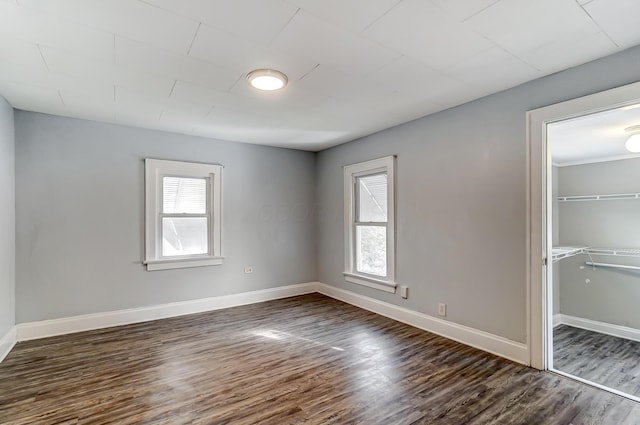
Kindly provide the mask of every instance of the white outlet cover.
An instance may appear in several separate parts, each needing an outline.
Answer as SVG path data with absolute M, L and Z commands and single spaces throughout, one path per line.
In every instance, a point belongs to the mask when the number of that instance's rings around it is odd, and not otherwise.
M 400 294 L 403 299 L 407 299 L 408 297 L 408 287 L 403 285 L 403 286 L 400 287 Z

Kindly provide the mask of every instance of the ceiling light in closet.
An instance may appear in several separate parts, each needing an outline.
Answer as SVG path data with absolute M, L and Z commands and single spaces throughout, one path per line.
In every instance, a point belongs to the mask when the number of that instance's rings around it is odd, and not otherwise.
M 260 90 L 271 91 L 282 89 L 287 85 L 288 79 L 286 75 L 279 71 L 271 69 L 258 69 L 252 71 L 247 74 L 247 82 L 253 87 Z
M 625 129 L 628 133 L 632 133 L 630 136 L 625 143 L 625 147 L 629 152 L 634 153 L 640 153 L 640 125 L 635 125 L 637 126 L 632 126 Z

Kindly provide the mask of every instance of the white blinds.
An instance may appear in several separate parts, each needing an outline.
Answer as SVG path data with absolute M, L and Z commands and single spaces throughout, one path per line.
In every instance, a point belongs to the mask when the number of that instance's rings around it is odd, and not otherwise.
M 164 176 L 162 185 L 163 191 L 163 214 L 206 214 L 206 204 L 207 198 L 206 193 L 207 183 L 207 179 L 200 178 L 170 177 Z

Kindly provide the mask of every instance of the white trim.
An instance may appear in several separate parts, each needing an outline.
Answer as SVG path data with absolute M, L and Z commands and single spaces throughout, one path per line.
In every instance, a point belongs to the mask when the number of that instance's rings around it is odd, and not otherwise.
M 145 158 L 145 250 L 143 264 L 147 265 L 147 271 L 194 267 L 198 267 L 222 264 L 224 258 L 222 254 L 222 189 L 223 169 L 222 165 L 174 161 Z M 173 258 L 162 257 L 161 223 L 162 201 L 162 178 L 167 175 L 194 178 L 208 178 L 207 189 L 207 202 L 206 215 L 209 228 L 208 241 L 208 254 Z
M 562 319 L 563 314 L 557 313 L 553 315 L 553 326 L 554 328 L 562 324 L 563 324 Z
M 527 340 L 530 350 L 530 362 L 533 367 L 544 370 L 549 366 L 550 350 L 549 338 L 551 333 L 547 325 L 552 318 L 548 309 L 547 280 L 547 268 L 544 263 L 545 257 L 551 257 L 551 240 L 547 234 L 551 226 L 547 226 L 546 220 L 551 220 L 551 216 L 547 217 L 547 195 L 551 191 L 546 187 L 551 183 L 547 175 L 551 169 L 551 159 L 547 151 L 546 128 L 547 124 L 619 107 L 635 104 L 640 101 L 640 84 L 639 82 L 541 108 L 527 112 L 526 118 L 527 122 L 526 142 L 527 150 L 527 236 L 527 311 L 528 333 Z
M 145 262 L 148 271 L 162 270 L 182 268 L 199 267 L 214 265 L 220 265 L 223 263 L 224 257 L 207 257 L 200 259 L 192 258 L 177 260 L 171 260 L 173 261 L 165 260 L 149 261 Z
M 349 282 L 391 293 L 395 293 L 397 287 L 397 283 L 378 280 L 355 274 L 346 272 L 343 273 L 345 281 Z
M 534 275 L 532 271 L 532 258 L 533 260 L 532 250 L 536 245 L 532 237 L 533 233 L 533 228 L 532 221 L 535 217 L 532 213 L 535 209 L 532 204 L 532 200 L 535 196 L 532 192 L 533 187 L 532 180 L 532 168 L 531 164 L 535 162 L 532 156 L 531 144 L 529 135 L 531 132 L 531 122 L 529 114 L 527 112 L 526 119 L 525 160 L 527 165 L 525 171 L 525 203 L 526 207 L 525 228 L 525 239 L 526 243 L 525 248 L 525 270 L 526 274 L 525 279 L 525 293 L 526 301 L 525 305 L 526 313 L 526 337 L 525 344 L 527 348 L 528 365 L 535 365 L 535 359 L 533 353 L 533 345 L 532 338 L 535 333 L 532 318 L 531 306 L 534 305 L 532 290 L 531 280 Z
M 2 362 L 10 352 L 13 348 L 17 341 L 17 333 L 16 326 L 12 326 L 10 330 L 0 339 L 0 362 Z
M 59 335 L 130 324 L 216 310 L 255 303 L 307 294 L 316 292 L 317 283 L 310 282 L 300 284 L 208 298 L 137 308 L 48 320 L 36 322 L 17 324 L 17 341 L 23 341 Z
M 593 159 L 577 160 L 573 161 L 569 161 L 562 163 L 553 163 L 554 166 L 559 167 L 564 167 L 589 164 L 597 163 L 614 161 L 640 158 L 640 154 L 626 154 L 624 155 L 612 156 L 608 157 L 604 157 Z
M 24 341 L 72 333 L 105 328 L 204 312 L 307 294 L 316 292 L 384 316 L 511 360 L 526 365 L 529 359 L 526 345 L 518 342 L 401 307 L 318 282 L 309 282 L 300 284 L 216 297 L 145 307 L 18 324 L 0 342 L 0 348 L 5 347 L 5 356 L 17 341 Z
M 395 292 L 395 266 L 396 234 L 397 228 L 395 220 L 396 207 L 395 184 L 395 168 L 396 157 L 392 155 L 355 164 L 343 166 L 344 178 L 344 245 L 345 267 L 344 272 L 345 276 L 350 276 L 352 280 L 344 279 L 350 282 L 389 292 Z M 386 223 L 387 233 L 387 276 L 380 279 L 373 279 L 368 276 L 356 272 L 355 243 L 355 236 L 354 225 L 356 218 L 356 201 L 355 184 L 358 177 L 375 174 L 386 173 L 387 177 L 387 219 Z M 389 291 L 389 287 L 393 287 L 393 291 Z
M 563 314 L 559 314 L 559 324 L 562 324 L 578 328 L 626 339 L 640 342 L 640 330 L 634 328 L 583 318 Z
M 395 320 L 439 335 L 519 363 L 527 365 L 529 360 L 527 348 L 525 344 L 507 339 L 499 336 L 431 316 L 405 308 L 321 283 L 318 283 L 318 292 L 325 295 Z

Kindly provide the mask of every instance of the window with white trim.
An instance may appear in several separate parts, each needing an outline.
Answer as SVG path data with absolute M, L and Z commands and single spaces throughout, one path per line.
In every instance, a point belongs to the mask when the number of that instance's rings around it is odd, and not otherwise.
M 150 159 L 145 159 L 145 263 L 148 271 L 156 270 L 217 265 L 222 264 L 222 211 L 221 206 L 222 192 L 222 166 L 218 165 Z
M 344 167 L 345 213 L 345 280 L 389 292 L 395 292 L 395 197 L 394 190 L 395 180 L 394 171 L 395 157 L 391 156 Z

